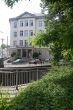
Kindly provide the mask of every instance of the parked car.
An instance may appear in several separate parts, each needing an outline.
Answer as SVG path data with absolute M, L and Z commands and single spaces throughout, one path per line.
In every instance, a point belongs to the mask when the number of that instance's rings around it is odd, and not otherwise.
M 40 64 L 42 62 L 38 59 L 36 59 L 29 61 L 29 64 Z
M 27 62 L 22 59 L 18 59 L 14 61 L 13 60 L 12 64 L 23 64 Z

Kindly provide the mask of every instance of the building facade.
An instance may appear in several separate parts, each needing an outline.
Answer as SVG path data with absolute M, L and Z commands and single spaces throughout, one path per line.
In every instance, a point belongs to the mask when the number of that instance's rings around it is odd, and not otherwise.
M 29 39 L 30 35 L 32 37 L 34 37 L 34 34 L 40 31 L 43 32 L 45 31 L 45 27 L 44 22 L 45 18 L 44 14 L 33 14 L 28 12 L 24 12 L 24 13 L 14 18 L 10 18 L 9 20 L 10 24 L 10 40 L 11 52 L 14 51 L 16 51 L 17 55 L 21 56 L 22 57 L 28 57 L 26 58 L 32 57 L 34 51 L 36 50 L 40 51 L 42 51 L 38 49 L 40 48 L 34 47 L 32 46 L 28 39 Z

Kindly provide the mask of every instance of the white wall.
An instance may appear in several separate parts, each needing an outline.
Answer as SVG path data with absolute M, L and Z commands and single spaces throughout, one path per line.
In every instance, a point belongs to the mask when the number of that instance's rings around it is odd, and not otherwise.
M 34 16 L 32 19 L 31 16 L 30 16 L 27 14 L 22 16 L 20 19 L 17 20 L 12 20 L 12 21 L 10 21 L 10 46 L 13 47 L 13 41 L 17 41 L 17 45 L 19 45 L 19 42 L 20 40 L 23 40 L 24 43 L 24 40 L 27 40 L 30 35 L 29 35 L 29 30 L 33 30 L 33 33 L 39 32 L 38 31 L 42 30 L 45 31 L 45 26 L 44 26 L 44 18 L 39 18 L 39 19 L 36 19 Z M 20 21 L 23 21 L 23 23 L 25 23 L 25 20 L 28 20 L 28 25 L 30 20 L 33 20 L 33 26 L 27 26 L 26 28 L 24 25 L 23 27 L 20 27 Z M 23 32 L 24 32 L 24 30 L 28 30 L 28 36 L 26 37 L 24 35 L 22 37 L 20 36 L 20 30 L 23 30 Z M 39 27 L 39 25 L 38 24 L 40 20 L 43 22 L 42 27 Z M 17 21 L 17 28 L 14 28 L 14 22 Z M 13 33 L 15 31 L 17 32 L 17 37 L 14 37 Z M 24 33 L 23 34 L 24 34 Z

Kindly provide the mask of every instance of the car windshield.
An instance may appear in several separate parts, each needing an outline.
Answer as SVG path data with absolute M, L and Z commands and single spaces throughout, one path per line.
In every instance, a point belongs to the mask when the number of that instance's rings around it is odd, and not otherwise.
M 13 62 L 18 62 L 22 59 L 18 59 Z

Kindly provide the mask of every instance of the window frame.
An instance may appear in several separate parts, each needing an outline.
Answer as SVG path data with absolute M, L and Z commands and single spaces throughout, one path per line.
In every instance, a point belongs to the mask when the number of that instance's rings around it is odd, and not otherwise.
M 22 46 L 23 46 L 23 40 L 19 40 L 19 45 Z
M 33 20 L 28 21 L 30 22 L 30 25 L 32 28 L 33 24 Z
M 42 27 L 42 21 L 40 19 L 39 21 L 38 24 L 39 22 L 38 26 L 41 27 Z
M 15 37 L 17 37 L 17 32 L 15 30 L 13 33 L 14 38 Z
M 17 22 L 15 20 L 14 24 L 14 28 L 17 28 Z
M 17 44 L 17 41 L 14 40 L 13 43 L 14 48 Z
M 23 30 L 20 30 L 20 37 L 23 37 Z
M 33 33 L 33 30 L 29 30 L 29 35 L 32 36 L 34 35 L 30 33 Z
M 26 48 L 28 45 L 28 41 L 26 40 L 24 40 L 24 44 Z
M 24 23 L 23 25 L 23 21 L 20 21 L 20 27 L 23 27 Z
M 28 20 L 25 20 L 25 26 L 28 27 Z
M 24 37 L 28 37 L 28 30 L 24 30 Z

